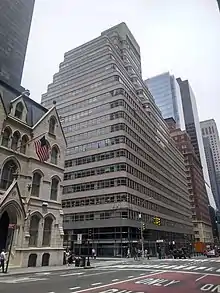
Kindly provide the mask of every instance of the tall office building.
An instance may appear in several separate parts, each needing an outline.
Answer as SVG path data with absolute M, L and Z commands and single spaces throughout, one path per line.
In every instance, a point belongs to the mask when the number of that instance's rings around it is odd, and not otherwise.
M 35 0 L 1 0 L 0 3 L 0 80 L 10 85 L 10 86 L 18 88 L 20 86 L 21 82 L 26 51 L 32 17 L 34 5 Z
M 210 205 L 214 208 L 216 208 L 215 200 L 211 189 L 211 185 L 208 170 L 205 153 L 203 141 L 200 125 L 198 112 L 196 102 L 195 96 L 189 83 L 188 80 L 181 80 L 181 78 L 177 78 L 180 87 L 183 109 L 184 117 L 186 130 L 189 135 L 191 139 L 192 144 L 196 154 L 201 163 L 203 169 L 203 173 Z
M 212 225 L 209 212 L 209 202 L 204 181 L 202 167 L 200 162 L 194 150 L 189 136 L 186 131 L 182 131 L 173 127 L 172 118 L 166 119 L 166 121 L 169 127 L 171 136 L 174 140 L 177 147 L 184 157 L 185 167 L 187 179 L 188 189 L 190 196 L 192 216 L 192 219 L 194 231 L 195 242 L 213 243 L 213 236 Z
M 217 0 L 217 2 L 219 10 L 220 10 L 220 0 Z
M 220 189 L 220 144 L 219 135 L 218 131 L 217 126 L 214 119 L 210 119 L 208 120 L 207 120 L 200 122 L 201 129 L 203 138 L 208 140 L 209 141 L 209 145 L 211 149 L 212 155 L 212 157 L 214 161 L 214 166 L 216 174 L 215 176 L 217 177 L 218 193 L 217 199 L 218 205 L 219 210 L 220 208 L 220 193 L 219 195 Z M 210 155 L 207 159 L 208 162 L 209 160 Z
M 168 72 L 152 77 L 146 80 L 145 83 L 153 96 L 156 104 L 159 108 L 161 112 L 164 119 L 172 117 L 176 122 L 177 128 L 185 129 L 185 125 L 182 105 L 181 96 L 179 85 L 176 80 L 175 77 Z
M 160 239 L 170 241 L 174 240 L 178 243 L 185 242 L 185 237 L 191 239 L 192 229 L 190 205 L 183 159 L 169 135 L 168 129 L 162 117 L 142 79 L 141 72 L 140 50 L 138 44 L 124 22 L 105 31 L 97 38 L 66 53 L 58 73 L 54 74 L 53 83 L 49 85 L 47 93 L 42 96 L 42 104 L 48 107 L 55 101 L 63 126 L 67 141 L 63 195 L 65 243 L 77 249 L 77 234 L 82 234 L 82 251 L 87 252 L 87 239 L 92 239 L 92 245 L 96 250 L 98 255 L 120 255 L 126 252 L 128 247 L 132 247 L 132 243 L 139 243 L 141 226 L 142 225 L 145 241 L 153 240 L 149 248 L 155 253 L 155 240 Z

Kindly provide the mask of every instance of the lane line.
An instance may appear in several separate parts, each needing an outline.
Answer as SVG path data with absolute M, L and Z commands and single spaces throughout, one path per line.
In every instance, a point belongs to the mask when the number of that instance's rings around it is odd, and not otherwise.
M 129 278 L 134 278 L 133 274 L 132 276 L 129 276 L 126 278 L 131 279 Z
M 117 281 L 119 282 L 110 283 L 103 285 L 95 287 L 91 289 L 92 291 L 95 290 L 104 288 L 110 286 L 126 283 L 128 280 L 126 279 L 127 280 Z M 146 275 L 146 277 L 149 277 L 161 274 L 162 273 L 167 271 L 159 271 L 159 272 L 151 274 Z M 90 291 L 90 288 L 85 289 L 74 292 L 75 293 L 82 293 L 87 291 L 87 293 L 89 289 Z M 129 280 L 130 281 L 135 281 L 143 278 L 143 276 L 139 277 L 136 277 L 132 279 Z
M 119 280 L 119 279 L 113 279 L 112 282 L 120 281 Z
M 83 272 L 78 272 L 80 273 L 73 272 L 75 273 L 63 274 L 59 276 L 62 277 L 73 276 L 77 276 L 82 275 L 85 273 Z
M 81 288 L 82 287 L 73 287 L 68 289 L 72 291 L 73 290 L 77 290 Z
M 103 284 L 100 282 L 96 283 L 91 284 L 91 286 L 97 286 Z
M 202 279 L 206 277 L 207 276 L 209 275 L 207 274 L 204 275 L 195 280 L 195 282 L 197 282 Z

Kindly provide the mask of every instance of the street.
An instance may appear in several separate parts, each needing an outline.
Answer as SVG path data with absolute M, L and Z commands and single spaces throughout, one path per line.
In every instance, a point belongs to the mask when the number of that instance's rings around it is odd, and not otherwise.
M 72 268 L 61 271 L 50 271 L 49 266 L 47 272 L 31 273 L 19 275 L 5 275 L 0 277 L 0 293 L 69 293 L 105 293 L 142 293 L 149 292 L 176 293 L 178 289 L 180 293 L 187 291 L 191 293 L 203 292 L 220 292 L 220 259 L 205 259 L 192 259 L 180 260 L 168 259 L 156 260 L 158 259 L 134 261 L 133 259 L 122 260 L 117 262 L 108 262 L 108 265 L 103 264 L 91 269 Z

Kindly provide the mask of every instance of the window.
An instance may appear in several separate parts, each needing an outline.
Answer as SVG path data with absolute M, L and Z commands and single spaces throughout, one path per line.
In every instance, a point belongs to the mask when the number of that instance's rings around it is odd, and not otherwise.
M 28 141 L 28 137 L 25 135 L 24 135 L 21 140 L 20 152 L 24 154 L 26 153 L 27 145 Z
M 51 200 L 55 200 L 56 202 L 58 195 L 58 186 L 59 182 L 58 179 L 54 178 L 52 180 L 51 187 L 51 191 L 50 198 Z
M 56 120 L 54 117 L 51 117 L 49 123 L 49 133 L 51 134 L 55 134 L 55 130 Z
M 57 147 L 55 145 L 52 149 L 51 154 L 51 163 L 57 165 L 58 161 L 58 154 L 59 152 Z
M 43 240 L 42 245 L 45 246 L 50 246 L 51 238 L 52 227 L 53 219 L 49 216 L 45 218 L 44 225 L 43 236 Z
M 29 246 L 35 246 L 35 248 L 38 244 L 38 234 L 40 218 L 38 215 L 34 215 L 31 217 L 30 224 L 29 232 L 30 236 L 29 241 Z
M 3 133 L 2 140 L 2 146 L 7 147 L 8 147 L 11 133 L 11 129 L 7 127 L 7 129 L 6 127 Z
M 33 176 L 32 185 L 31 196 L 39 197 L 40 191 L 41 177 L 42 177 L 40 173 L 36 172 L 35 172 Z
M 22 115 L 23 113 L 24 107 L 22 103 L 23 102 L 19 102 L 16 106 L 15 111 L 15 117 L 19 119 L 22 119 Z
M 1 182 L 1 188 L 6 190 L 11 184 L 13 181 L 14 177 L 13 175 L 17 172 L 18 168 L 17 164 L 12 160 L 8 160 L 10 161 L 6 162 L 4 166 L 2 171 Z
M 20 138 L 20 134 L 17 130 L 13 135 L 12 137 L 12 141 L 11 148 L 15 151 L 19 150 L 18 149 L 18 143 Z

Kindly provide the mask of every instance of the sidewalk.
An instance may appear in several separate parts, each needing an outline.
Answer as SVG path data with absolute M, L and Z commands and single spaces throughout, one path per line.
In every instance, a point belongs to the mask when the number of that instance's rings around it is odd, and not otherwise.
M 43 273 L 59 271 L 76 270 L 80 270 L 84 268 L 80 267 L 75 267 L 75 265 L 73 264 L 69 266 L 66 265 L 58 266 L 33 267 L 23 268 L 10 268 L 9 266 L 8 271 L 8 273 L 6 274 L 1 273 L 1 269 L 0 272 L 0 278 L 3 277 L 17 275 L 29 274 L 36 273 Z M 115 263 L 120 263 L 124 261 L 126 259 L 122 258 L 107 258 L 103 257 L 102 259 L 101 257 L 95 260 L 90 258 L 90 262 L 92 267 L 103 266 L 101 265 L 105 266 L 107 264 Z

